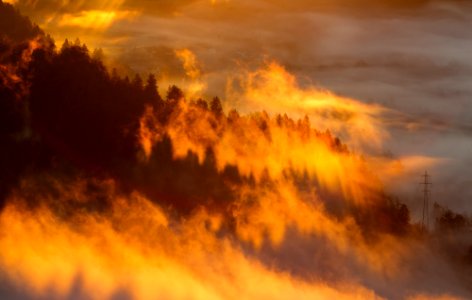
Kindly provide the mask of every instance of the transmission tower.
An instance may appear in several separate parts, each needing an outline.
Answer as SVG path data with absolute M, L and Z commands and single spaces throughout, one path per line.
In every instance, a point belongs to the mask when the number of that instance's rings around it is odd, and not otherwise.
M 422 229 L 424 230 L 428 230 L 429 228 L 429 215 L 430 217 L 429 210 L 430 190 L 430 186 L 432 185 L 431 178 L 431 177 L 426 170 L 423 176 L 422 174 L 423 180 L 420 184 L 423 185 L 423 206 L 422 225 Z

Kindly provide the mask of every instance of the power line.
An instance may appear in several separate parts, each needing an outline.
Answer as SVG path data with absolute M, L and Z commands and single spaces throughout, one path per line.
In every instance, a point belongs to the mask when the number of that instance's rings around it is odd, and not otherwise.
M 430 217 L 429 210 L 430 190 L 429 188 L 432 184 L 431 180 L 431 176 L 425 171 L 424 175 L 422 175 L 424 181 L 419 184 L 423 185 L 423 208 L 422 225 L 422 229 L 424 230 L 428 230 L 429 228 L 429 221 Z

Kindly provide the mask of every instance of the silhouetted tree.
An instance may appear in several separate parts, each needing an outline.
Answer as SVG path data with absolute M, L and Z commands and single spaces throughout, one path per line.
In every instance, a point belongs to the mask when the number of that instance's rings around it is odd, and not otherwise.
M 77 47 L 81 47 L 81 42 L 79 38 L 76 38 L 73 44 L 73 46 Z
M 220 99 L 218 97 L 214 97 L 211 102 L 210 104 L 210 108 L 213 113 L 217 116 L 221 116 L 223 114 L 223 110 Z
M 92 54 L 92 59 L 96 60 L 97 61 L 103 61 L 103 60 L 105 57 L 103 50 L 100 48 L 98 48 L 94 50 Z M 83 47 L 86 49 L 87 47 L 84 45 Z
M 155 103 L 156 107 L 161 107 L 163 103 L 162 104 L 162 99 L 158 92 L 157 81 L 154 75 L 150 74 L 147 79 L 146 84 L 144 88 L 145 97 L 147 98 L 154 103 Z
M 204 110 L 208 110 L 208 105 L 207 101 L 204 100 L 200 98 L 195 102 L 195 105 L 199 107 Z
M 434 212 L 435 216 L 435 221 L 436 229 L 440 231 L 459 231 L 463 230 L 470 225 L 470 220 L 466 217 L 461 214 L 455 213 L 449 209 L 441 206 L 436 202 L 433 207 Z
M 283 124 L 283 119 L 281 115 L 279 114 L 277 114 L 276 117 L 276 122 L 278 126 L 282 126 Z
M 227 118 L 229 123 L 233 123 L 237 122 L 240 117 L 240 116 L 237 110 L 233 109 L 228 112 L 228 116 Z
M 138 74 L 136 74 L 134 78 L 132 83 L 133 85 L 136 89 L 142 89 L 143 87 L 143 81 L 140 75 Z
M 40 28 L 32 23 L 28 18 L 23 16 L 19 14 L 17 10 L 10 4 L 0 1 L 0 35 L 6 36 L 15 43 L 23 42 L 44 34 Z
M 70 44 L 67 38 L 66 38 L 63 43 L 61 48 L 61 52 L 62 52 L 70 47 Z
M 167 91 L 166 100 L 169 102 L 175 102 L 183 99 L 184 98 L 184 94 L 182 90 L 176 86 L 174 85 L 173 85 L 169 87 Z
M 116 68 L 114 68 L 112 69 L 111 78 L 114 83 L 119 83 L 121 79 Z
M 38 43 L 48 44 L 49 40 L 39 28 L 31 23 L 29 19 L 20 15 L 12 5 L 0 1 L 0 126 L 0 209 L 3 205 L 6 197 L 11 189 L 16 183 L 26 168 L 31 167 L 34 156 L 38 155 L 40 151 L 30 139 L 27 129 L 26 95 L 29 84 L 21 79 L 28 80 L 29 76 L 24 56 L 29 47 L 28 42 L 33 38 L 38 39 Z M 12 80 L 12 72 L 16 78 Z
M 208 173 L 211 174 L 211 173 L 216 174 L 216 159 L 215 154 L 212 147 L 207 147 L 205 152 L 205 156 L 203 166 Z
M 139 119 L 144 110 L 146 101 L 142 95 L 142 89 L 135 84 L 130 86 L 124 81 L 113 82 L 101 61 L 93 60 L 82 46 L 69 46 L 58 53 L 46 55 L 42 50 L 35 51 L 31 65 L 35 66 L 30 90 L 30 105 L 33 127 L 54 149 L 83 166 L 89 165 L 94 168 L 108 169 L 112 165 L 119 165 L 118 161 L 134 158 L 136 146 L 136 131 L 139 125 Z
M 15 92 L 3 85 L 1 73 L 0 74 L 0 157 L 0 165 L 2 166 L 0 169 L 0 208 L 3 208 L 4 200 L 11 185 L 15 183 L 21 169 L 19 158 L 24 159 L 19 152 L 21 145 L 15 139 L 15 135 L 19 134 L 23 125 L 23 119 L 21 113 L 17 104 Z

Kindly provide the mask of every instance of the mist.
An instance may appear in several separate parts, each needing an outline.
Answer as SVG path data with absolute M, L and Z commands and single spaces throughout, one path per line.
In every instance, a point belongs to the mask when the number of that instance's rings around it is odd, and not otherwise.
M 17 299 L 288 299 L 466 299 L 471 297 L 472 245 L 470 206 L 470 121 L 468 104 L 470 65 L 470 4 L 462 1 L 344 1 L 287 3 L 280 1 L 93 1 L 18 1 L 0 2 L 0 163 L 0 249 L 0 296 Z M 423 187 L 419 184 L 425 171 L 433 176 L 426 225 L 423 221 Z

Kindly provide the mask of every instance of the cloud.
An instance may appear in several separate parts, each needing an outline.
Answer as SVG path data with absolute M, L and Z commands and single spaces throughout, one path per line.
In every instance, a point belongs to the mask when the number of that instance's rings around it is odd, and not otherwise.
M 63 14 L 58 22 L 58 26 L 69 26 L 83 28 L 88 28 L 92 29 L 101 30 L 108 28 L 112 24 L 117 21 L 125 19 L 129 19 L 137 14 L 130 11 L 112 11 L 90 10 L 82 11 L 78 13 L 72 14 Z
M 41 16 L 48 16 L 67 13 L 77 13 L 81 11 L 92 10 L 114 10 L 120 8 L 124 0 L 100 0 L 96 1 L 88 0 L 81 0 L 77 1 L 69 0 L 62 1 L 54 0 L 51 1 L 45 0 L 30 1 L 26 0 L 16 0 L 15 5 L 22 12 L 33 17 L 40 15 Z
M 389 1 L 357 0 L 307 1 L 232 0 L 215 2 L 202 0 L 162 1 L 32 1 L 18 0 L 17 7 L 29 14 L 42 17 L 35 20 L 56 20 L 47 28 L 59 39 L 81 37 L 86 43 L 105 48 L 106 52 L 127 69 L 145 74 L 150 72 L 157 73 L 164 89 L 175 79 L 186 74 L 173 51 L 188 48 L 202 64 L 207 83 L 206 96 L 218 95 L 226 99 L 226 80 L 242 69 L 257 69 L 267 58 L 275 60 L 296 76 L 300 87 L 317 86 L 331 90 L 340 95 L 370 103 L 378 103 L 392 110 L 394 114 L 382 120 L 391 132 L 391 139 L 386 141 L 383 148 L 399 156 L 411 156 L 418 155 L 464 161 L 470 156 L 466 141 L 469 137 L 472 111 L 470 104 L 472 69 L 472 60 L 468 54 L 472 49 L 472 34 L 467 29 L 472 21 L 472 6 L 466 1 L 393 0 Z M 136 18 L 117 18 L 96 32 L 76 26 L 57 26 L 65 14 L 77 18 L 95 11 L 136 12 Z M 448 164 L 438 178 L 438 182 L 450 182 L 451 177 L 458 176 L 458 182 L 466 182 L 472 173 L 459 167 L 460 164 Z M 457 203 L 466 203 L 463 192 L 456 192 Z M 457 204 L 461 208 L 470 210 L 467 205 Z
M 146 61 L 156 73 L 166 73 L 176 62 L 159 53 L 160 49 L 190 49 L 204 65 L 208 83 L 207 95 L 226 95 L 225 80 L 243 69 L 256 69 L 269 58 L 277 61 L 297 77 L 300 87 L 317 86 L 331 90 L 340 95 L 370 103 L 375 102 L 389 108 L 392 113 L 382 119 L 392 137 L 384 143 L 384 149 L 398 156 L 422 156 L 450 159 L 436 178 L 439 185 L 449 185 L 455 176 L 463 187 L 472 174 L 452 161 L 465 161 L 470 157 L 467 140 L 469 139 L 472 110 L 470 103 L 472 71 L 472 60 L 468 54 L 472 49 L 472 34 L 467 29 L 472 21 L 472 5 L 462 1 L 268 1 L 221 1 L 212 6 L 206 1 L 193 1 L 179 7 L 179 13 L 164 17 L 151 12 L 122 28 L 133 31 L 117 59 L 141 72 L 147 72 Z M 451 190 L 453 197 L 440 192 L 434 200 L 461 210 L 471 210 L 466 204 L 467 192 L 462 189 L 457 191 Z M 119 33 L 121 27 L 118 23 L 112 30 Z M 413 177 L 405 180 L 417 182 Z M 410 188 L 407 192 L 414 193 L 414 188 Z
M 140 11 L 146 14 L 156 15 L 161 16 L 172 15 L 179 12 L 184 8 L 189 5 L 203 0 L 162 0 L 158 1 L 148 0 L 125 0 L 123 5 L 127 8 Z M 204 0 L 209 4 L 211 2 Z

